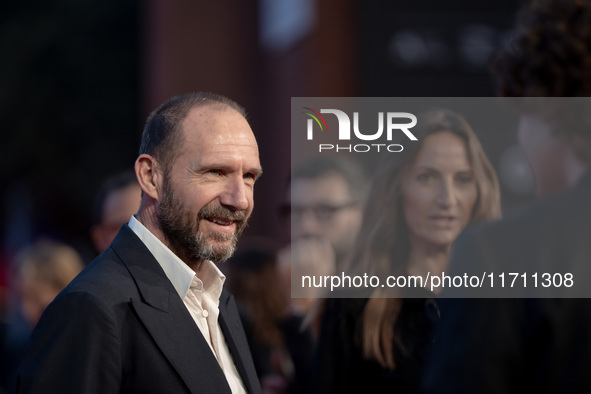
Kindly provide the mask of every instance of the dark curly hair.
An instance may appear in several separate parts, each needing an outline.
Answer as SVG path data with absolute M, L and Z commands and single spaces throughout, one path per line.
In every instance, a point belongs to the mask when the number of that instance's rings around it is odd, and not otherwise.
M 527 3 L 518 15 L 516 34 L 510 48 L 502 51 L 493 63 L 493 68 L 498 80 L 499 95 L 506 97 L 578 97 L 591 95 L 591 0 L 536 0 Z
M 535 0 L 526 4 L 518 15 L 515 37 L 509 48 L 500 51 L 492 63 L 492 68 L 497 80 L 498 94 L 503 97 L 591 97 L 591 0 Z M 533 112 L 550 122 L 554 127 L 556 133 L 562 134 L 569 138 L 579 157 L 584 160 L 591 161 L 591 120 L 589 106 L 589 99 L 549 100 L 536 100 L 528 99 L 510 103 L 518 106 L 522 112 Z

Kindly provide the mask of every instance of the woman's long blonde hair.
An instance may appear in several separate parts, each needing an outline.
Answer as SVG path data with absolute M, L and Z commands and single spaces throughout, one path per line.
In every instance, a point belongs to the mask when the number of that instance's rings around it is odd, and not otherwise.
M 459 136 L 465 143 L 477 187 L 478 197 L 473 209 L 471 221 L 476 222 L 498 219 L 501 215 L 500 198 L 500 188 L 495 171 L 487 158 L 477 137 L 467 122 L 459 115 L 447 110 L 429 111 L 419 118 L 418 126 L 412 129 L 418 140 L 417 144 L 412 144 L 402 152 L 390 155 L 376 174 L 371 192 L 366 204 L 361 229 L 355 245 L 348 261 L 348 272 L 381 276 L 406 274 L 409 255 L 409 235 L 403 212 L 402 193 L 401 187 L 404 174 L 408 167 L 415 159 L 426 137 L 431 134 L 446 131 Z M 365 358 L 375 360 L 385 368 L 394 369 L 396 365 L 394 354 L 395 347 L 401 353 L 405 352 L 401 339 L 395 332 L 394 327 L 403 303 L 403 298 L 386 298 L 383 289 L 379 288 L 374 291 L 364 309 L 361 330 L 361 344 Z

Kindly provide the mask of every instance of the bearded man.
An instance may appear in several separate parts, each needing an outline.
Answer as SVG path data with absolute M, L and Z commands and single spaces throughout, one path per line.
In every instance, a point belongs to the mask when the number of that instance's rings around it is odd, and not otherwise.
M 257 393 L 261 390 L 233 298 L 223 287 L 225 278 L 216 265 L 230 257 L 253 209 L 253 190 L 255 182 L 261 174 L 257 142 L 241 107 L 226 97 L 209 93 L 192 93 L 170 99 L 148 117 L 134 171 L 143 193 L 139 210 L 121 229 L 109 248 L 93 261 L 50 305 L 33 333 L 19 372 L 19 392 L 38 393 Z

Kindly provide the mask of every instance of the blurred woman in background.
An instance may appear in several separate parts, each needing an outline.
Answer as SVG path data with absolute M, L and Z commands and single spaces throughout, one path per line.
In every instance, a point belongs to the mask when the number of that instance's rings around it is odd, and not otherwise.
M 18 366 L 28 337 L 46 308 L 58 294 L 84 267 L 82 258 L 75 249 L 65 244 L 48 240 L 40 240 L 20 250 L 15 259 L 15 285 L 16 289 L 14 306 L 4 336 L 0 336 L 0 392 L 14 392 L 16 388 L 16 378 Z
M 82 259 L 76 250 L 67 245 L 46 240 L 42 240 L 23 250 L 17 255 L 18 277 L 18 286 L 21 303 L 22 312 L 31 326 L 35 326 L 45 309 L 59 293 L 84 267 Z
M 419 142 L 405 147 L 404 151 L 390 156 L 376 175 L 371 193 L 365 208 L 362 226 L 349 262 L 348 275 L 376 275 L 383 280 L 390 275 L 411 275 L 424 277 L 441 274 L 448 265 L 454 241 L 469 223 L 500 219 L 500 190 L 496 174 L 471 127 L 462 117 L 449 111 L 432 111 L 419 118 L 418 125 L 412 130 Z M 439 319 L 439 311 L 433 293 L 423 288 L 413 289 L 412 298 L 406 298 L 410 293 L 395 292 L 401 290 L 378 287 L 365 293 L 344 295 L 363 298 L 349 298 L 331 299 L 327 303 L 311 389 L 315 392 L 330 393 L 380 392 L 386 390 L 398 393 L 419 393 L 421 376 L 434 338 L 434 329 Z

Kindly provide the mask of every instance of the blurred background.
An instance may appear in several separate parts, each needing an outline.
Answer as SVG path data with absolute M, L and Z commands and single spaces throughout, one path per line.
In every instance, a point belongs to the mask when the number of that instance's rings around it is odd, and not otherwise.
M 377 0 L 83 0 L 27 1 L 5 0 L 0 3 L 0 143 L 0 304 L 5 306 L 10 284 L 10 266 L 16 252 L 36 239 L 47 238 L 73 245 L 87 264 L 96 254 L 89 239 L 93 202 L 104 179 L 134 166 L 144 121 L 151 111 L 171 96 L 197 90 L 212 91 L 229 96 L 246 107 L 260 146 L 261 161 L 265 170 L 255 193 L 256 208 L 246 235 L 269 237 L 280 243 L 288 239 L 288 226 L 278 218 L 277 209 L 286 198 L 290 166 L 290 97 L 405 96 L 495 96 L 489 69 L 490 55 L 511 38 L 510 27 L 521 2 L 505 0 L 415 0 L 411 1 Z M 503 182 L 504 207 L 516 205 L 531 198 L 521 156 L 513 147 L 515 130 L 504 130 L 484 145 Z
M 171 96 L 195 90 L 209 90 L 227 95 L 246 107 L 259 142 L 265 174 L 256 188 L 256 212 L 247 231 L 251 234 L 285 237 L 285 227 L 276 216 L 276 207 L 284 200 L 290 164 L 289 129 L 290 98 L 300 96 L 330 97 L 335 96 L 494 96 L 494 91 L 488 68 L 489 56 L 510 37 L 510 30 L 519 1 L 418 0 L 412 1 L 345 0 L 246 0 L 242 1 L 146 0 L 69 0 L 21 2 L 6 0 L 0 5 L 0 118 L 2 154 L 0 168 L 1 189 L 0 232 L 4 253 L 11 253 L 42 234 L 74 245 L 88 260 L 94 256 L 88 237 L 93 199 L 105 178 L 133 166 L 144 121 L 149 112 Z

